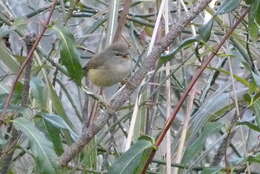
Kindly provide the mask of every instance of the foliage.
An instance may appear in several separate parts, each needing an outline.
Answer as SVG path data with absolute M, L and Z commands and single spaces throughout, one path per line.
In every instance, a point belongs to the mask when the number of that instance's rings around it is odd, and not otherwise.
M 251 173 L 259 173 L 257 169 L 260 162 L 259 150 L 260 114 L 260 65 L 259 54 L 260 0 L 220 0 L 200 13 L 193 22 L 185 27 L 164 53 L 156 55 L 158 60 L 154 71 L 150 71 L 140 85 L 136 86 L 126 83 L 127 88 L 136 88 L 136 92 L 128 97 L 128 101 L 115 111 L 110 106 L 111 96 L 118 92 L 119 84 L 104 90 L 104 94 L 99 93 L 96 87 L 84 81 L 86 72 L 83 68 L 93 54 L 101 51 L 106 47 L 119 26 L 116 15 L 122 17 L 124 1 L 92 1 L 60 1 L 56 5 L 49 24 L 44 26 L 43 22 L 49 14 L 51 1 L 37 1 L 15 0 L 8 2 L 0 2 L 0 112 L 0 174 L 12 173 L 16 174 L 33 173 L 37 174 L 78 173 L 141 174 L 148 160 L 150 165 L 147 172 L 154 173 L 166 173 L 166 163 L 171 163 L 171 170 L 179 169 L 177 174 L 188 173 L 207 173 L 245 172 L 250 169 Z M 184 9 L 192 9 L 197 2 L 185 2 L 181 8 L 172 0 L 164 8 L 160 8 L 160 1 L 141 1 L 133 0 L 121 34 L 121 40 L 130 44 L 129 51 L 133 61 L 133 77 L 140 68 L 144 73 L 147 68 L 143 63 L 150 43 L 155 42 L 155 47 L 150 50 L 157 50 L 163 37 L 175 26 L 176 22 L 185 19 L 187 13 Z M 194 78 L 198 69 L 212 52 L 216 54 L 212 62 L 203 72 L 193 90 L 197 91 L 194 100 L 190 102 L 192 97 L 188 97 L 170 128 L 170 133 L 162 138 L 166 139 L 160 147 L 156 147 L 157 138 L 176 105 L 180 100 L 184 90 L 189 86 L 190 79 Z M 247 7 L 251 8 L 247 15 L 221 47 L 219 53 L 213 51 Z M 60 166 L 60 160 L 69 147 L 75 148 L 77 145 L 82 148 L 67 166 Z M 23 64 L 27 61 L 29 53 L 36 39 L 40 39 L 33 54 L 32 62 L 27 63 L 18 81 L 13 81 Z M 104 123 L 99 113 L 107 113 L 115 116 Z M 158 31 L 155 24 L 161 9 L 170 11 L 162 14 Z M 86 137 L 93 132 L 96 133 L 84 148 L 82 138 Z M 6 97 L 11 96 L 10 104 L 5 111 Z M 171 160 L 165 157 L 168 149 L 171 149 Z M 179 160 L 176 165 L 175 157 L 180 147 Z M 149 161 L 153 151 L 157 151 L 153 161 Z M 25 40 L 29 34 L 33 38 L 30 43 Z M 46 30 L 41 37 L 39 34 L 45 26 Z M 15 85 L 14 92 L 10 94 L 10 87 Z M 191 118 L 186 120 L 186 113 L 190 113 Z M 157 31 L 157 35 L 153 41 L 152 37 Z M 183 120 L 189 121 L 183 125 Z M 98 127 L 102 121 L 102 126 Z

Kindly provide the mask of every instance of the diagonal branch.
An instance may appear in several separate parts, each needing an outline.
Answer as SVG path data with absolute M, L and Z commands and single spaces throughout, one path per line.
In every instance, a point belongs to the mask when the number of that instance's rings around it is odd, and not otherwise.
M 176 117 L 176 116 L 184 102 L 187 97 L 201 75 L 208 65 L 218 52 L 225 42 L 231 35 L 233 32 L 238 26 L 247 14 L 249 12 L 249 8 L 244 11 L 244 12 L 236 22 L 224 36 L 223 38 L 208 57 L 203 63 L 200 68 L 193 77 L 191 81 L 185 91 L 181 97 L 179 101 L 176 105 L 171 115 L 167 121 L 166 122 L 162 131 L 159 136 L 156 140 L 155 145 L 156 146 L 158 147 L 162 142 L 167 132 L 171 126 Z M 146 164 L 143 170 L 142 174 L 144 174 L 149 164 L 152 160 L 156 152 L 156 151 L 154 148 L 150 155 L 149 159 Z
M 0 125 L 4 120 L 4 116 L 10 104 L 12 96 L 13 96 L 14 90 L 18 81 L 22 74 L 22 73 L 27 65 L 30 63 L 33 58 L 33 54 L 43 36 L 43 35 L 47 29 L 50 22 L 51 17 L 54 11 L 57 1 L 58 0 L 53 0 L 53 2 L 50 8 L 50 12 L 47 19 L 43 25 L 43 29 L 39 35 L 37 37 L 33 45 L 28 54 L 26 59 L 21 66 L 14 81 L 8 96 L 7 95 L 7 99 L 5 101 L 4 107 L 2 112 L 1 114 L 2 118 L 0 118 Z
M 119 19 L 117 30 L 116 30 L 114 38 L 114 42 L 120 39 L 120 36 L 122 32 L 123 28 L 126 23 L 127 15 L 128 15 L 130 6 L 131 6 L 131 1 L 133 0 L 125 0 L 123 10 L 121 15 Z
M 143 58 L 143 62 L 144 66 L 137 71 L 129 80 L 119 91 L 113 98 L 110 103 L 111 108 L 115 111 L 119 109 L 127 100 L 129 97 L 140 84 L 148 72 L 154 70 L 156 66 L 157 62 L 160 57 L 161 53 L 163 53 L 167 48 L 177 37 L 184 29 L 201 11 L 207 7 L 211 0 L 199 0 L 196 6 L 192 9 L 190 13 L 186 15 L 183 19 L 173 26 L 167 35 L 158 42 L 151 53 L 147 56 Z M 86 144 L 90 142 L 90 141 L 103 127 L 107 120 L 113 116 L 112 114 L 101 112 L 99 114 L 99 119 L 94 123 L 90 127 L 79 139 L 79 140 L 66 149 L 64 153 L 60 156 L 59 161 L 60 166 L 66 166 L 70 160 L 80 152 Z

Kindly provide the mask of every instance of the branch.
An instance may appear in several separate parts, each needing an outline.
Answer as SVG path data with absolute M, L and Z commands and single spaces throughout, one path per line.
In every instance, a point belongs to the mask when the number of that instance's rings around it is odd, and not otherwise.
M 228 38 L 230 37 L 233 32 L 245 17 L 249 10 L 249 8 L 245 10 L 245 11 L 236 22 L 225 35 L 221 41 L 215 48 L 205 61 L 203 63 L 199 70 L 196 73 L 193 77 L 192 80 L 186 89 L 184 93 L 181 97 L 179 101 L 175 107 L 171 115 L 168 120 L 167 120 L 163 129 L 161 133 L 157 139 L 154 145 L 158 147 L 161 143 L 167 132 L 171 126 L 176 116 L 182 105 L 192 89 L 195 84 L 203 72 L 207 67 L 207 66 L 215 56 Z M 147 162 L 145 167 L 144 168 L 142 173 L 144 174 L 147 169 L 155 154 L 156 150 L 153 150 L 150 155 L 149 159 Z
M 117 93 L 113 98 L 110 103 L 110 107 L 114 111 L 118 110 L 127 100 L 129 97 L 140 84 L 148 72 L 154 70 L 156 66 L 157 62 L 160 57 L 161 53 L 163 53 L 167 48 L 177 37 L 192 20 L 212 1 L 210 0 L 199 0 L 196 6 L 192 9 L 190 13 L 185 16 L 184 18 L 174 25 L 167 35 L 159 41 L 152 51 L 147 57 L 143 56 L 143 67 L 138 70 L 129 80 Z M 70 160 L 77 155 L 90 140 L 101 130 L 108 119 L 115 114 L 100 112 L 99 115 L 99 119 L 91 125 L 89 129 L 85 131 L 78 141 L 74 143 L 69 147 L 65 151 L 59 158 L 59 164 L 62 166 L 66 166 Z
M 15 152 L 15 146 L 16 146 L 18 141 L 21 134 L 21 132 L 20 132 L 13 127 L 13 124 L 10 124 L 8 129 L 10 129 L 10 132 L 7 133 L 11 134 L 11 137 L 7 145 L 3 148 L 3 152 L 8 152 L 3 158 L 3 166 L 0 172 L 1 174 L 5 174 L 7 173 L 12 161 L 14 152 Z M 29 98 L 30 82 L 31 71 L 32 63 L 32 59 L 31 59 L 28 64 L 25 70 L 24 77 L 24 87 L 22 93 L 21 105 L 24 106 L 26 106 Z M 27 50 L 30 50 L 32 47 L 32 43 L 33 37 L 29 35 L 27 36 L 26 36 L 24 40 L 27 47 Z M 15 118 L 18 114 L 15 116 L 14 116 Z
M 10 104 L 10 102 L 14 92 L 14 90 L 19 79 L 22 74 L 22 73 L 25 68 L 30 62 L 33 58 L 33 54 L 43 36 L 43 35 L 47 29 L 50 22 L 51 17 L 54 11 L 57 1 L 58 0 L 53 0 L 53 2 L 51 6 L 49 15 L 46 21 L 43 25 L 43 29 L 39 35 L 37 37 L 33 45 L 28 54 L 26 59 L 21 66 L 14 81 L 10 91 L 5 102 L 3 110 L 1 114 L 2 118 L 0 118 L 0 126 L 4 120 L 4 116 Z
M 126 22 L 127 16 L 128 12 L 129 14 L 129 9 L 131 5 L 131 1 L 133 0 L 125 0 L 123 10 L 121 16 L 120 16 L 118 24 L 119 24 L 116 31 L 114 38 L 114 42 L 118 41 L 122 32 L 122 30 Z

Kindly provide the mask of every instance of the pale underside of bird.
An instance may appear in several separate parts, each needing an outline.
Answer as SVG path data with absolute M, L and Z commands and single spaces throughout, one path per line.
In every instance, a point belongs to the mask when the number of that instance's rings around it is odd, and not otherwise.
M 113 85 L 124 80 L 130 72 L 131 71 L 132 63 L 131 59 L 129 57 L 128 46 L 125 44 L 121 42 L 116 42 L 105 49 L 100 53 L 91 58 L 85 67 L 85 68 L 87 72 L 87 76 L 90 81 L 97 86 L 104 86 L 104 87 Z

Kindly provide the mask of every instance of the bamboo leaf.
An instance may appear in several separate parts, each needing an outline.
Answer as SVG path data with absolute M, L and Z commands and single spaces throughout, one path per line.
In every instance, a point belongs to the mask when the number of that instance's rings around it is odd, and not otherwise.
M 260 132 L 260 127 L 258 127 L 258 126 L 246 121 L 241 121 L 236 124 L 238 125 L 244 125 L 251 129 L 255 131 Z
M 47 96 L 48 98 L 47 91 L 48 93 L 46 86 L 43 82 L 43 81 L 36 77 L 33 77 L 30 82 L 30 86 L 32 90 L 32 95 L 38 104 L 40 106 L 41 110 L 46 110 L 47 106 Z
M 187 46 L 195 42 L 198 42 L 199 40 L 199 38 L 197 37 L 190 37 L 192 38 L 188 38 L 182 41 L 176 48 L 172 50 L 166 55 L 161 55 L 159 62 L 159 66 L 160 66 L 169 61 L 178 53 L 178 51 L 186 46 Z
M 216 168 L 210 167 L 212 168 L 205 168 L 203 169 L 201 174 L 219 174 L 219 173 L 221 170 L 221 168 Z
M 228 13 L 232 11 L 238 7 L 241 1 L 242 0 L 226 0 L 226 1 L 221 4 L 223 5 L 221 5 L 216 13 L 217 15 L 220 14 L 220 15 L 223 14 Z
M 138 141 L 133 145 L 132 145 L 130 149 L 118 158 L 110 168 L 108 171 L 108 174 L 140 174 L 147 160 L 152 149 L 154 148 L 153 143 L 153 139 L 149 137 L 145 136 L 143 136 L 138 139 Z
M 74 141 L 78 139 L 78 136 L 76 132 L 66 123 L 62 117 L 55 114 L 43 113 L 41 113 L 39 114 L 43 116 L 42 118 L 52 124 L 54 127 L 68 130 L 71 136 L 71 137 Z
M 61 62 L 66 68 L 69 74 L 70 78 L 76 82 L 79 86 L 81 83 L 81 79 L 82 79 L 84 75 L 83 70 L 80 63 L 80 57 L 76 49 L 75 45 L 75 41 L 73 36 L 67 29 L 58 27 L 56 26 L 51 27 L 57 32 L 61 42 L 60 49 Z
M 199 33 L 199 38 L 205 42 L 207 42 L 209 40 L 211 33 L 213 25 L 213 21 L 212 19 L 210 20 L 205 24 L 200 27 L 198 31 Z
M 9 68 L 12 72 L 17 72 L 19 68 L 19 64 L 15 57 L 11 54 L 11 52 L 7 49 L 2 40 L 0 40 L 0 59 L 5 66 Z
M 260 163 L 260 155 L 255 155 L 257 156 L 249 156 L 247 159 L 247 161 L 255 163 Z
M 208 122 L 205 126 L 203 130 L 196 140 L 189 146 L 188 147 L 184 154 L 182 162 L 183 163 L 187 164 L 188 163 L 197 157 L 198 155 L 202 150 L 206 140 L 209 135 L 211 135 L 216 132 L 220 130 L 223 126 L 221 123 L 213 122 Z
M 56 174 L 57 162 L 57 157 L 53 149 L 53 145 L 37 127 L 35 127 L 31 120 L 29 120 L 21 117 L 14 120 L 13 120 L 15 128 L 21 131 L 27 136 L 31 143 L 31 149 L 34 156 L 37 164 L 39 168 L 39 173 L 42 174 Z

